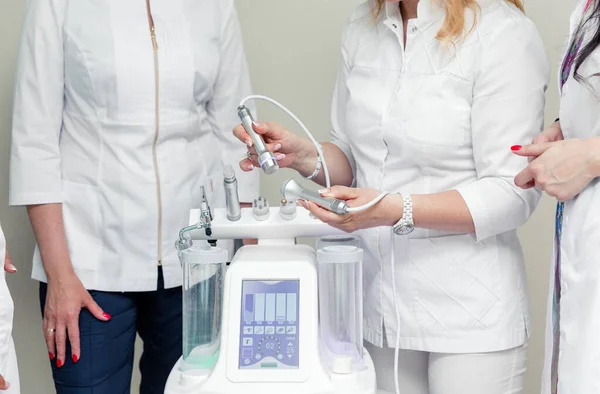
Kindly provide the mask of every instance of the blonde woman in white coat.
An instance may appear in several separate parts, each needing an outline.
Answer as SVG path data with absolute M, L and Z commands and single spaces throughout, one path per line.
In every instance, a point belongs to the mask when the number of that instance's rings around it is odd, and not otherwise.
M 560 118 L 534 139 L 532 143 L 514 151 L 519 155 L 529 157 L 531 163 L 515 179 L 516 184 L 525 189 L 535 187 L 558 199 L 555 234 L 555 243 L 547 326 L 546 357 L 542 394 L 590 394 L 600 392 L 600 254 L 598 247 L 600 240 L 600 8 L 599 0 L 580 0 L 571 18 L 571 32 L 559 75 L 560 101 Z
M 4 235 L 0 224 L 0 267 L 4 267 L 0 271 L 0 393 L 5 394 L 20 394 L 20 386 L 17 360 L 12 336 L 13 302 L 5 278 L 5 273 L 15 273 L 16 269 L 12 263 L 7 250 Z
M 369 351 L 374 360 L 380 389 L 394 393 L 394 346 L 399 343 L 399 391 L 403 394 L 491 394 L 522 393 L 529 325 L 529 316 L 523 255 L 515 230 L 528 220 L 542 194 L 538 191 L 517 189 L 512 180 L 527 162 L 511 153 L 514 138 L 530 140 L 543 129 L 544 93 L 550 73 L 542 41 L 532 22 L 525 17 L 521 1 L 476 0 L 380 0 L 361 5 L 351 19 L 344 34 L 341 65 L 333 102 L 331 140 L 322 144 L 334 188 L 322 191 L 324 195 L 342 199 L 355 207 L 371 201 L 383 191 L 392 193 L 370 209 L 345 215 L 333 214 L 311 203 L 306 206 L 315 216 L 333 226 L 359 234 L 365 247 L 364 282 L 364 329 Z M 313 143 L 275 124 L 259 122 L 254 128 L 264 135 L 271 147 L 287 156 L 278 163 L 324 185 L 324 178 Z M 253 150 L 249 159 L 244 159 L 240 165 L 247 170 L 257 165 Z M 250 140 L 242 126 L 233 131 L 243 141 Z

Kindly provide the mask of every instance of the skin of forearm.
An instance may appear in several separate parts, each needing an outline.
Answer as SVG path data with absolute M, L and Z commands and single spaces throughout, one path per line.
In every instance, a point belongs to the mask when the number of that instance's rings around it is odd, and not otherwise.
M 330 143 L 323 143 L 322 147 L 330 177 L 331 185 L 351 186 L 353 182 L 353 177 L 352 168 L 346 156 L 340 148 L 334 144 Z M 297 172 L 306 177 L 312 175 L 316 168 L 318 155 L 316 149 L 310 140 L 306 139 L 305 156 L 300 158 L 294 168 Z M 324 172 L 322 168 L 317 177 L 312 180 L 322 186 L 326 186 L 326 180 Z
M 592 173 L 593 173 L 595 177 L 600 177 L 600 137 L 592 137 L 591 142 L 590 146 L 591 146 L 593 150 L 592 159 Z
M 67 243 L 64 227 L 62 209 L 62 204 L 44 204 L 28 206 L 27 209 L 32 226 L 40 252 L 44 268 L 47 276 L 49 280 L 57 280 L 75 274 L 71 263 Z
M 413 219 L 415 227 L 457 233 L 475 233 L 475 228 L 472 216 L 464 200 L 459 192 L 453 190 L 434 194 L 411 195 L 413 203 Z M 385 216 L 387 219 L 386 225 L 392 226 L 402 218 L 402 213 L 403 201 L 400 195 L 391 195 L 383 201 L 386 212 Z
M 466 203 L 458 191 L 452 190 L 434 194 L 412 195 L 413 205 L 413 218 L 416 227 L 458 233 L 475 233 L 474 221 Z M 350 187 L 353 182 L 353 175 L 351 166 L 345 154 L 337 145 L 330 143 L 322 143 L 323 150 L 330 174 L 331 184 Z M 310 176 L 316 168 L 317 156 L 317 150 L 308 139 L 304 151 L 308 153 L 293 167 L 303 176 Z M 401 219 L 403 202 L 400 196 L 389 196 L 384 201 L 386 216 L 390 222 L 385 225 L 393 225 Z M 319 175 L 312 180 L 322 186 L 326 185 L 324 171 L 320 170 Z

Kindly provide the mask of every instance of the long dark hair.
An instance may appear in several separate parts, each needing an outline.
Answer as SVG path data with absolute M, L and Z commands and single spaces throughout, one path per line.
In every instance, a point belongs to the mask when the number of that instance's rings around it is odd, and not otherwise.
M 592 9 L 590 15 L 583 20 L 577 29 L 575 34 L 575 38 L 580 37 L 589 27 L 593 28 L 593 35 L 589 42 L 582 48 L 578 54 L 575 62 L 574 77 L 579 83 L 583 82 L 586 78 L 579 74 L 580 67 L 587 59 L 600 45 L 600 0 L 592 0 L 590 6 Z M 590 76 L 600 76 L 599 72 Z

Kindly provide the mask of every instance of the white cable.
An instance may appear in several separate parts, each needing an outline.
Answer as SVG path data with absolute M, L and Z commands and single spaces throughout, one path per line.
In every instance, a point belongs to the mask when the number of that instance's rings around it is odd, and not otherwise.
M 301 120 L 297 117 L 288 109 L 277 101 L 266 96 L 258 95 L 252 95 L 247 97 L 242 100 L 240 106 L 244 106 L 247 101 L 252 100 L 261 100 L 266 101 L 276 106 L 289 115 L 303 130 L 314 145 L 321 160 L 323 167 L 324 174 L 326 182 L 326 187 L 329 188 L 331 187 L 329 173 L 324 154 L 320 145 Z
M 388 195 L 391 193 L 387 192 L 383 192 L 376 198 L 370 202 L 361 206 L 357 207 L 348 208 L 347 211 L 348 213 L 364 211 L 374 206 L 375 205 Z
M 391 260 L 392 282 L 394 305 L 396 316 L 397 325 L 396 330 L 396 341 L 394 355 L 394 373 L 395 393 L 400 394 L 399 381 L 398 371 L 399 367 L 399 358 L 400 336 L 400 315 L 397 297 L 396 285 L 395 266 L 395 235 L 392 229 L 391 234 Z

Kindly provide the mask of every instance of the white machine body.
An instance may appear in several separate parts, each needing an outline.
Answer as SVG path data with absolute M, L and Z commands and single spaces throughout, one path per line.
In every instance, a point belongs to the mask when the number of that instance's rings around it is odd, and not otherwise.
M 313 247 L 295 244 L 295 238 L 334 235 L 342 233 L 315 219 L 305 210 L 299 209 L 296 215 L 280 215 L 279 208 L 271 208 L 268 219 L 256 220 L 251 209 L 243 209 L 240 221 L 229 222 L 225 209 L 215 209 L 211 226 L 213 239 L 259 239 L 259 245 L 244 246 L 236 254 L 226 272 L 224 282 L 220 351 L 213 369 L 181 369 L 182 359 L 176 364 L 168 379 L 164 394 L 373 394 L 377 393 L 374 367 L 368 352 L 363 348 L 363 366 L 358 370 L 354 367 L 351 359 L 346 363 L 342 360 L 334 365 L 325 366 L 320 347 L 317 256 Z M 201 229 L 190 232 L 194 243 L 208 238 Z M 190 226 L 198 222 L 199 211 L 195 210 L 190 213 Z

